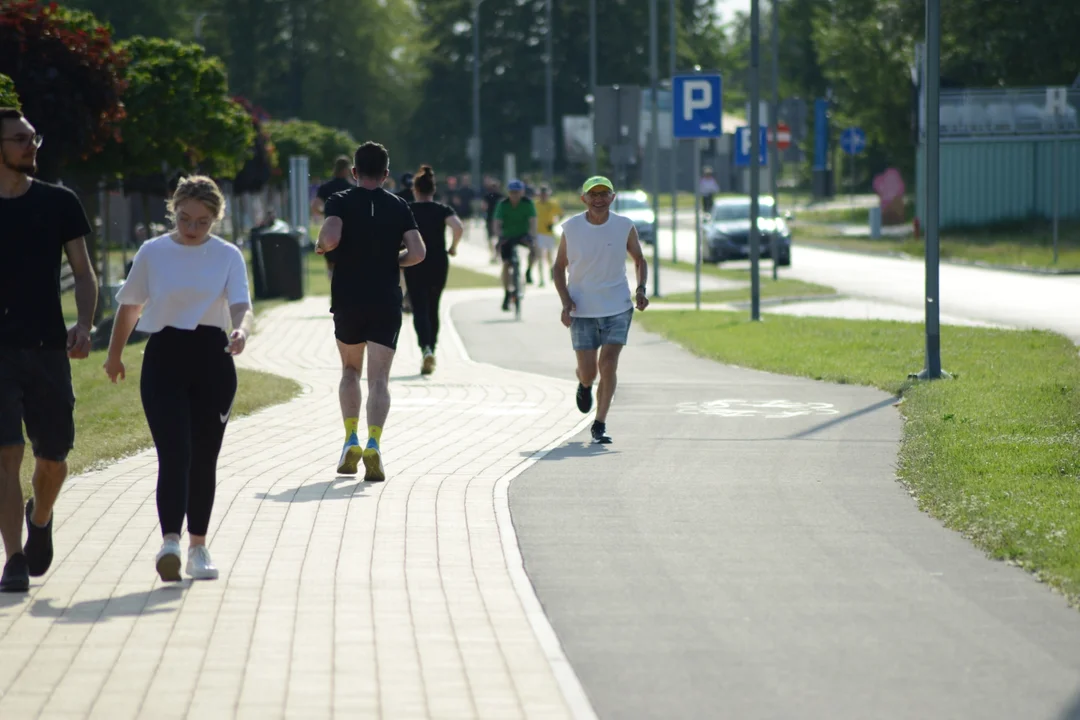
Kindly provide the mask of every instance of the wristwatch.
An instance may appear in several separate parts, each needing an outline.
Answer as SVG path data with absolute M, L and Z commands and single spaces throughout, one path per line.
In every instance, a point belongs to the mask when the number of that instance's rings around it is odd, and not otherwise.
M 646 286 L 644 285 L 639 285 L 636 290 L 636 293 L 646 293 Z

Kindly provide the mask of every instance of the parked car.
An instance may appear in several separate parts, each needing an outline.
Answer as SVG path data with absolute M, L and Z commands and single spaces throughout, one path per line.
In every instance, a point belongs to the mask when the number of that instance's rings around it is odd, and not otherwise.
M 703 260 L 712 263 L 749 258 L 750 212 L 750 196 L 735 196 L 718 198 L 703 222 Z M 777 265 L 788 267 L 791 263 L 791 250 L 792 238 L 790 229 L 785 220 L 791 217 L 786 212 L 785 217 L 777 217 L 775 205 L 771 196 L 760 196 L 758 224 L 761 258 L 771 258 L 772 239 L 775 234 L 777 241 Z
M 634 223 L 637 229 L 640 242 L 644 244 L 650 244 L 654 242 L 653 226 L 654 216 L 649 197 L 643 190 L 631 190 L 630 191 L 618 192 L 610 210 L 627 217 Z M 552 229 L 557 239 L 562 235 L 561 222 Z M 584 209 L 579 205 L 577 210 L 571 211 L 567 208 L 567 217 L 563 217 L 563 223 L 570 216 Z

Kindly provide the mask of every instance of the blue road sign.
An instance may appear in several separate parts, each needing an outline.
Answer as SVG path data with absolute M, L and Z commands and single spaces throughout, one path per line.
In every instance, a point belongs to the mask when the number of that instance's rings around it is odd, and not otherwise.
M 673 76 L 673 137 L 678 138 L 716 138 L 722 136 L 722 83 L 720 75 L 702 75 Z
M 736 128 L 734 139 L 734 165 L 738 167 L 748 167 L 750 163 L 751 143 L 750 127 L 746 126 Z M 759 145 L 759 166 L 767 166 L 767 126 L 760 126 Z
M 856 155 L 860 153 L 865 149 L 866 143 L 866 139 L 864 131 L 860 128 L 856 127 L 849 127 L 842 132 L 840 139 L 840 145 L 842 150 L 847 154 L 852 155 Z

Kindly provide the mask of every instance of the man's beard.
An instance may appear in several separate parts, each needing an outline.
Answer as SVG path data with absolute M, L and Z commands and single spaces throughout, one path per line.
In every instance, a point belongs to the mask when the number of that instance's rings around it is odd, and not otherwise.
M 29 175 L 33 175 L 36 171 L 36 156 L 28 162 L 16 163 L 11 161 L 0 151 L 0 162 L 4 166 L 11 170 Z

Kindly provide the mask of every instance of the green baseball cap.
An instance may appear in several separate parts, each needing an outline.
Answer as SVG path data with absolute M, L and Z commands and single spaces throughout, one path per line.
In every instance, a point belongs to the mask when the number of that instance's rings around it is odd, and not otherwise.
M 601 176 L 593 176 L 585 181 L 582 187 L 582 195 L 586 194 L 595 187 L 606 187 L 614 192 L 614 187 L 612 183 L 608 178 Z

